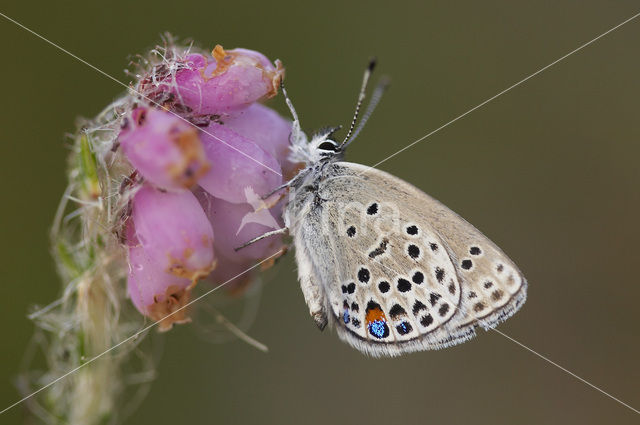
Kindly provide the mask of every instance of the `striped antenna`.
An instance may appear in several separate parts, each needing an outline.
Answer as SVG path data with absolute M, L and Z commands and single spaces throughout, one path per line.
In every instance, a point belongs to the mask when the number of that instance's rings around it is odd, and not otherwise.
M 345 142 L 343 147 L 347 147 L 358 135 L 363 128 L 379 102 L 383 94 L 386 90 L 390 84 L 390 80 L 387 76 L 383 76 L 380 81 L 375 88 L 368 105 L 366 110 L 361 119 L 357 127 L 353 133 L 350 139 Z
M 364 74 L 361 89 L 359 94 L 357 103 L 355 111 L 351 124 L 350 128 L 346 136 L 341 144 L 339 148 L 342 148 L 350 138 L 354 130 L 357 121 L 360 108 L 363 101 L 365 97 L 367 85 L 372 72 L 375 67 L 376 63 L 376 58 L 371 58 L 369 62 L 368 66 Z

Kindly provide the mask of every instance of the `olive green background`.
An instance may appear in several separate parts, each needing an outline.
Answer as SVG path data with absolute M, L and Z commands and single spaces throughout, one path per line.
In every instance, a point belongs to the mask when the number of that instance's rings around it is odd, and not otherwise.
M 638 317 L 640 298 L 640 190 L 640 17 L 379 166 L 431 193 L 486 233 L 516 261 L 530 281 L 529 300 L 500 330 L 636 408 L 640 408 Z M 394 81 L 370 123 L 347 155 L 349 160 L 372 165 L 640 11 L 635 1 L 299 2 L 216 2 L 148 2 L 11 2 L 0 10 L 123 82 L 129 54 L 146 51 L 164 31 L 195 39 L 201 46 L 250 47 L 285 62 L 288 88 L 306 129 L 349 122 L 364 66 L 370 54 L 379 57 L 378 75 L 389 74 Z M 638 424 L 634 413 L 495 332 L 481 332 L 477 339 L 454 348 L 382 360 L 369 359 L 341 343 L 332 331 L 319 332 L 309 316 L 297 283 L 294 260 L 291 255 L 270 272 L 250 334 L 271 348 L 267 355 L 237 340 L 223 344 L 206 343 L 194 326 L 182 326 L 163 336 L 164 352 L 158 363 L 158 377 L 140 408 L 127 420 L 128 424 L 236 423 L 240 424 L 417 423 L 442 424 Z M 76 116 L 93 116 L 124 88 L 0 17 L 0 38 L 2 42 L 0 171 L 2 190 L 0 266 L 2 271 L 0 409 L 19 399 L 13 381 L 33 327 L 26 317 L 30 305 L 54 301 L 61 287 L 48 252 L 47 232 L 65 185 L 66 133 L 73 131 Z M 25 416 L 22 406 L 0 416 L 0 423 L 23 423 Z M 231 319 L 241 314 L 242 299 L 223 308 Z M 281 97 L 269 104 L 286 113 Z M 215 304 L 217 294 L 201 302 Z

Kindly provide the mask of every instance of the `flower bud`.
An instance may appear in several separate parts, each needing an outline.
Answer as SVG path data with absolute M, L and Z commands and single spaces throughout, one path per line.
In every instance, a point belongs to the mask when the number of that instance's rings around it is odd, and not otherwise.
M 130 267 L 127 282 L 127 290 L 130 298 L 138 311 L 153 320 L 161 320 L 158 327 L 162 330 L 169 330 L 174 323 L 184 323 L 189 321 L 186 309 L 170 314 L 187 304 L 190 298 L 191 280 L 173 275 L 163 270 L 154 263 L 143 246 L 129 246 L 128 251 Z
M 185 67 L 177 71 L 171 84 L 160 84 L 159 89 L 171 93 L 175 96 L 175 101 L 190 109 L 195 114 L 222 114 L 241 109 L 258 100 L 275 96 L 281 79 L 284 72 L 281 65 L 277 60 L 275 66 L 263 55 L 257 52 L 245 49 L 238 49 L 226 51 L 218 44 L 209 56 L 198 54 L 189 54 L 184 61 Z
M 207 275 L 215 266 L 213 246 L 214 236 L 210 222 L 196 198 L 191 191 L 175 192 L 162 192 L 148 186 L 143 186 L 134 196 L 132 204 L 132 217 L 136 237 L 150 259 L 160 270 L 176 276 L 194 281 Z
M 215 248 L 217 253 L 229 260 L 236 262 L 242 262 L 266 258 L 282 249 L 283 245 L 281 236 L 277 235 L 266 238 L 239 250 L 234 250 L 246 242 L 267 232 L 278 229 L 283 227 L 283 222 L 281 217 L 282 205 L 279 204 L 270 209 L 258 196 L 249 199 L 252 204 L 246 203 L 235 204 L 213 197 L 203 192 L 199 197 L 209 219 L 217 236 Z
M 212 122 L 206 129 L 207 134 L 201 136 L 206 156 L 212 164 L 212 169 L 200 178 L 199 185 L 214 197 L 235 203 L 247 203 L 245 188 L 249 187 L 257 194 L 261 196 L 265 195 L 282 183 L 282 172 L 279 162 L 269 153 L 257 144 L 222 125 Z
M 291 121 L 282 117 L 274 110 L 261 104 L 257 103 L 224 119 L 224 123 L 225 127 L 252 141 L 280 161 L 281 166 L 285 176 L 292 177 L 298 165 L 288 160 L 288 155 L 290 151 L 290 147 L 289 136 L 291 132 L 292 125 Z
M 178 190 L 192 187 L 200 176 L 206 173 L 210 167 L 204 153 L 197 129 L 176 115 L 163 110 L 138 108 L 132 111 L 124 129 L 120 133 L 118 139 L 125 156 L 144 178 L 154 185 L 160 188 Z

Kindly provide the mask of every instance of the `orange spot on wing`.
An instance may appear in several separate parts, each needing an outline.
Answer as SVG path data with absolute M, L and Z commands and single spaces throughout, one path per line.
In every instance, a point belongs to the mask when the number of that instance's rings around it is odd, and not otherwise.
M 387 322 L 386 317 L 384 313 L 380 308 L 377 307 L 372 309 L 367 310 L 365 319 L 367 323 L 368 324 L 377 321 L 382 321 Z

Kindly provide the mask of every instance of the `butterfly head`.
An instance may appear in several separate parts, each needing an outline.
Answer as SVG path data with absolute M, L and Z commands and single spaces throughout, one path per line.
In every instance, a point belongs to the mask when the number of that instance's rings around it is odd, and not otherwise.
M 344 156 L 344 147 L 341 147 L 340 142 L 336 141 L 333 134 L 341 128 L 339 127 L 325 128 L 320 130 L 312 136 L 309 142 L 307 137 L 299 128 L 297 121 L 294 121 L 292 131 L 290 138 L 291 143 L 290 150 L 290 160 L 293 162 L 301 162 L 309 165 L 314 164 L 320 161 L 332 161 L 341 160 Z
M 339 160 L 343 158 L 346 146 L 344 147 L 340 145 L 342 144 L 334 139 L 334 133 L 341 129 L 341 125 L 337 127 L 330 127 L 321 129 L 315 134 L 307 145 L 311 162 L 316 162 L 324 159 L 329 161 L 334 160 Z
M 291 147 L 290 159 L 294 162 L 302 162 L 309 165 L 322 161 L 335 161 L 343 159 L 346 148 L 356 137 L 364 126 L 379 101 L 382 94 L 388 86 L 388 79 L 383 78 L 376 88 L 369 104 L 359 124 L 358 120 L 360 108 L 365 96 L 368 81 L 376 63 L 375 59 L 371 59 L 365 72 L 355 111 L 348 133 L 341 142 L 334 140 L 334 133 L 342 127 L 329 127 L 319 131 L 308 141 L 307 137 L 301 129 L 299 119 L 291 101 L 288 96 L 282 80 L 281 85 L 282 91 L 293 118 L 292 128 L 290 137 Z

